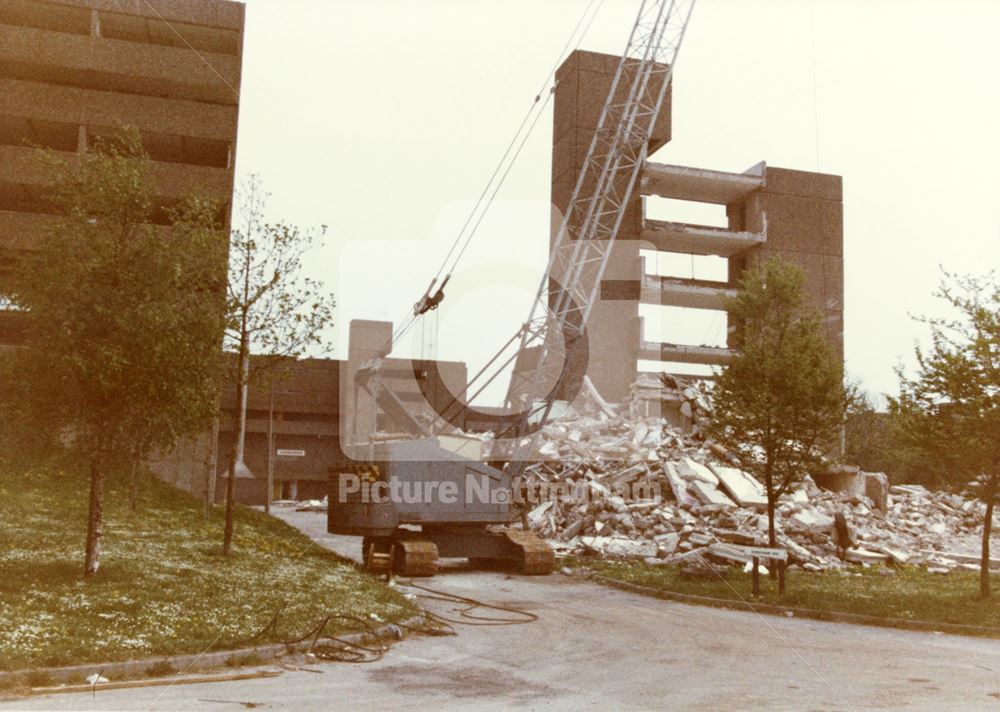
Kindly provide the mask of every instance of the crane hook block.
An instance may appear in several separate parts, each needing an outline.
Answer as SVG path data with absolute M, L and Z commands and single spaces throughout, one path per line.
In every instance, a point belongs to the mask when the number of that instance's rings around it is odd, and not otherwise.
M 421 315 L 427 310 L 426 305 L 431 293 L 431 291 L 436 283 L 437 279 L 435 276 L 432 280 L 424 294 L 413 306 L 413 313 L 415 317 Z
M 431 292 L 436 282 L 436 277 L 431 283 L 423 297 L 414 305 L 414 315 L 419 316 L 429 311 L 436 309 L 445 297 L 444 288 L 447 284 L 450 278 L 450 274 L 445 277 L 440 286 L 432 296 Z

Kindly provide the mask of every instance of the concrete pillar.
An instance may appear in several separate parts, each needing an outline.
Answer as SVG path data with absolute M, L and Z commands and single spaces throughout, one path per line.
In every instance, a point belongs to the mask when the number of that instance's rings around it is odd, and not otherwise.
M 362 389 L 355 386 L 355 375 L 358 368 L 368 360 L 384 355 L 384 351 L 391 343 L 393 328 L 391 322 L 367 320 L 351 320 L 349 329 L 348 359 L 342 362 L 340 380 L 341 441 L 346 444 L 368 436 L 375 430 L 377 411 L 375 400 Z

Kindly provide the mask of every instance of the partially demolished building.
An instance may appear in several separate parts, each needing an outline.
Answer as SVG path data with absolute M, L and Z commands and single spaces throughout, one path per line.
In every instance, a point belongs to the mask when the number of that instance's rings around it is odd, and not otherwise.
M 723 311 L 723 298 L 733 294 L 743 269 L 753 261 L 776 254 L 798 265 L 806 273 L 805 296 L 808 304 L 821 312 L 828 338 L 836 353 L 843 355 L 843 226 L 842 181 L 840 176 L 769 167 L 763 161 L 741 173 L 649 162 L 645 166 L 618 234 L 615 249 L 601 285 L 601 296 L 588 321 L 590 365 L 587 371 L 598 391 L 610 402 L 623 402 L 641 370 L 640 361 L 662 363 L 667 371 L 689 365 L 723 365 L 732 357 L 732 324 L 727 345 L 683 344 L 648 339 L 639 311 L 639 304 Z M 617 56 L 577 50 L 558 69 L 555 97 L 552 172 L 552 203 L 559 210 L 565 210 L 591 141 L 619 60 Z M 641 252 L 716 256 L 728 260 L 728 280 L 721 282 L 659 275 Z M 647 201 L 663 198 L 724 206 L 728 222 L 726 228 L 646 219 Z M 651 136 L 650 155 L 670 141 L 673 106 L 669 92 Z

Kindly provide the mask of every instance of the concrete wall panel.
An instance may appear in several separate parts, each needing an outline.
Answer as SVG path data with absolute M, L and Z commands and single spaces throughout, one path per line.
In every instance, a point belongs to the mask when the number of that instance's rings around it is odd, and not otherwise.
M 825 254 L 836 256 L 843 256 L 843 204 L 837 201 L 766 192 L 763 197 L 762 207 L 767 217 L 767 249 Z
M 843 200 L 842 185 L 842 177 L 838 175 L 815 173 L 798 170 L 779 168 L 768 166 L 766 170 L 766 190 L 770 193 L 776 193 L 839 201 Z
M 143 96 L 0 78 L 0 113 L 32 120 L 52 121 L 103 127 L 135 126 L 141 130 L 172 135 L 231 141 L 236 133 L 237 107 Z
M 162 18 L 187 23 L 214 26 L 242 32 L 245 8 L 242 3 L 217 0 L 172 0 L 168 3 L 160 2 L 152 5 L 144 0 L 48 0 L 54 3 L 67 6 L 133 15 L 156 19 Z
M 106 38 L 83 36 L 24 27 L 0 25 L 0 65 L 7 65 L 3 76 L 18 78 L 25 74 L 45 72 L 54 80 L 61 77 L 63 83 L 111 89 L 119 91 L 235 105 L 239 102 L 234 90 L 240 90 L 241 57 L 212 53 L 202 53 L 203 59 L 189 49 L 143 44 Z

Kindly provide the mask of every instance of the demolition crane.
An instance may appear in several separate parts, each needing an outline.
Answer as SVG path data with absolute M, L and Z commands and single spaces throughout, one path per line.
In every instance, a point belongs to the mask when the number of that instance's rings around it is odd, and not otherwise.
M 407 437 L 377 438 L 350 446 L 349 454 L 358 464 L 350 471 L 333 472 L 329 494 L 328 531 L 363 536 L 364 561 L 369 570 L 415 576 L 434 575 L 439 557 L 462 557 L 478 561 L 504 561 L 523 574 L 547 574 L 553 569 L 553 552 L 546 543 L 527 530 L 507 528 L 513 517 L 512 486 L 535 452 L 536 435 L 552 415 L 554 403 L 579 390 L 581 377 L 577 365 L 586 346 L 586 326 L 620 226 L 649 150 L 650 136 L 666 95 L 695 0 L 643 0 L 563 217 L 552 243 L 548 265 L 542 277 L 528 319 L 490 364 L 499 364 L 487 384 L 513 362 L 516 375 L 508 389 L 504 415 L 497 418 L 495 435 L 511 445 L 501 460 L 484 463 L 478 453 L 454 447 L 446 433 L 433 434 L 386 384 L 380 373 L 382 358 L 374 359 L 358 370 L 355 385 L 370 394 L 381 410 Z M 437 275 L 383 351 L 383 359 L 412 323 L 441 304 L 453 265 Z M 405 498 L 389 496 L 403 485 L 428 496 Z M 450 412 L 439 413 L 446 422 L 455 422 Z M 516 347 L 509 358 L 503 356 L 508 347 Z

